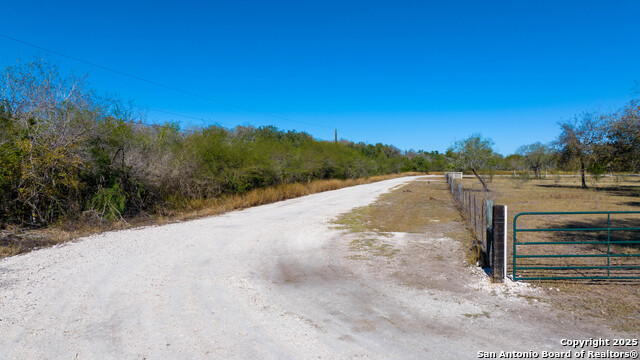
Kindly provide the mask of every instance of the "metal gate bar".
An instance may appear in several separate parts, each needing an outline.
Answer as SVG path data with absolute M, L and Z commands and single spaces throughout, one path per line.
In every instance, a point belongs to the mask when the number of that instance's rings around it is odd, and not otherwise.
M 627 270 L 640 269 L 640 265 L 611 265 L 611 258 L 631 258 L 640 257 L 640 253 L 629 254 L 611 253 L 611 232 L 626 231 L 640 231 L 640 227 L 611 227 L 611 215 L 632 214 L 640 214 L 640 211 L 596 211 L 594 212 L 523 212 L 516 215 L 513 221 L 513 264 L 512 269 L 514 281 L 521 280 L 550 280 L 573 279 L 640 279 L 640 275 L 633 274 L 629 276 L 611 275 L 611 270 Z M 517 222 L 518 218 L 526 216 L 571 215 L 600 215 L 607 215 L 607 227 L 541 228 L 517 228 Z M 519 246 L 551 245 L 574 245 L 577 244 L 584 244 L 607 245 L 607 254 L 551 254 L 529 255 L 518 255 L 517 251 Z M 533 241 L 517 242 L 517 234 L 521 232 L 607 232 L 607 241 Z M 525 258 L 607 258 L 607 265 L 549 266 L 550 265 L 524 266 L 518 266 L 518 259 Z M 518 276 L 518 270 L 607 270 L 607 276 L 558 276 L 554 274 L 550 276 Z M 640 244 L 640 239 L 636 240 L 630 240 L 614 241 L 613 244 Z

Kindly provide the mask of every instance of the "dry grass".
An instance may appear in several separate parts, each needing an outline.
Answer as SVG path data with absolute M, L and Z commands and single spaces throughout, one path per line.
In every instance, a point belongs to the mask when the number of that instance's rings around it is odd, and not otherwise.
M 596 182 L 590 178 L 588 182 L 590 189 L 580 189 L 580 177 L 551 177 L 547 179 L 522 182 L 506 178 L 495 179 L 489 186 L 495 192 L 496 204 L 508 205 L 509 229 L 509 267 L 512 267 L 513 218 L 520 212 L 623 211 L 640 211 L 640 177 L 606 177 Z M 611 326 L 621 330 L 640 332 L 640 280 L 586 280 L 566 281 L 538 281 L 532 282 L 549 293 L 550 302 L 558 308 L 575 312 L 578 316 L 602 318 Z M 606 227 L 606 215 L 572 215 L 568 216 L 526 216 L 518 219 L 518 228 L 602 227 Z M 580 244 L 561 245 L 535 245 L 518 247 L 518 254 L 606 254 L 606 245 Z M 606 233 L 546 232 L 542 233 L 518 233 L 518 241 L 582 241 L 607 240 Z M 557 266 L 574 265 L 593 266 L 606 265 L 606 258 L 562 258 L 540 259 L 518 259 L 519 266 L 530 265 L 548 265 Z M 518 276 L 547 276 L 606 275 L 606 270 L 564 270 L 551 272 L 547 269 L 546 273 L 518 272 Z M 611 225 L 621 227 L 639 226 L 640 215 L 628 216 L 613 215 Z M 611 246 L 611 253 L 640 253 L 639 245 L 620 244 Z M 612 232 L 612 240 L 638 240 L 638 232 Z M 640 258 L 612 259 L 611 265 L 640 264 Z M 640 276 L 640 272 L 633 270 L 618 270 L 610 274 Z M 475 179 L 464 179 L 464 187 L 480 188 Z
M 356 250 L 367 255 L 387 257 L 393 257 L 399 250 L 393 247 L 393 245 L 386 242 L 377 237 L 360 236 L 351 242 L 350 246 L 352 250 Z M 354 255 L 349 258 L 356 259 L 365 259 L 368 257 L 361 255 Z
M 180 210 L 164 210 L 161 214 L 113 222 L 101 222 L 94 219 L 83 219 L 76 221 L 70 221 L 43 229 L 33 230 L 27 230 L 16 227 L 9 227 L 0 233 L 0 258 L 10 256 L 40 248 L 67 242 L 81 237 L 107 231 L 125 229 L 139 226 L 158 225 L 222 214 L 229 211 L 267 204 L 330 190 L 380 181 L 403 176 L 420 175 L 419 173 L 404 173 L 390 175 L 376 176 L 358 179 L 338 180 L 319 180 L 306 183 L 285 184 L 259 189 L 255 189 L 243 195 L 234 195 L 222 198 L 199 200 L 195 200 L 188 203 Z
M 368 231 L 381 233 L 390 232 L 422 233 L 435 226 L 461 220 L 459 214 L 452 204 L 450 195 L 447 191 L 445 183 L 429 183 L 425 181 L 415 181 L 381 196 L 375 203 L 365 207 L 358 208 L 340 217 L 336 223 L 355 232 L 361 232 Z
M 351 249 L 368 255 L 392 257 L 396 252 L 390 244 L 384 241 L 384 236 L 394 232 L 414 233 L 419 234 L 428 233 L 435 237 L 449 237 L 461 240 L 466 248 L 472 249 L 473 245 L 473 239 L 471 234 L 462 224 L 462 218 L 453 203 L 446 184 L 442 180 L 438 181 L 425 180 L 412 182 L 383 195 L 373 204 L 355 209 L 348 213 L 342 215 L 334 222 L 341 228 L 357 234 L 357 238 L 351 244 Z M 468 262 L 475 265 L 476 259 L 470 256 Z M 352 257 L 365 259 L 368 257 L 360 254 Z M 379 236 L 371 237 L 372 232 Z M 467 253 L 472 254 L 472 250 Z

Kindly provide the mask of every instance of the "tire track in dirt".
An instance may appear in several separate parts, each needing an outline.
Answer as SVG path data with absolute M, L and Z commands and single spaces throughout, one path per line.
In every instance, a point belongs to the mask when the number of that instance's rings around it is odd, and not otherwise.
M 419 235 L 396 234 L 402 249 L 393 259 L 360 262 L 348 259 L 350 235 L 333 227 L 330 221 L 340 214 L 372 202 L 381 194 L 414 178 L 401 178 L 327 192 L 187 222 L 107 233 L 1 260 L 0 311 L 0 355 L 1 359 L 94 359 L 200 359 L 223 358 L 251 359 L 312 358 L 472 358 L 478 350 L 557 349 L 559 336 L 606 336 L 609 332 L 592 333 L 594 327 L 572 321 L 550 323 L 551 315 L 541 316 L 549 310 L 542 305 L 525 319 L 515 318 L 512 312 L 530 308 L 526 300 L 504 292 L 494 296 L 480 273 L 453 260 L 449 267 L 424 267 L 425 277 L 443 279 L 418 286 L 403 283 L 399 275 L 413 259 L 429 259 L 428 252 L 460 252 L 460 244 L 456 240 Z M 455 290 L 441 288 L 442 281 L 450 281 L 452 276 L 461 278 Z M 510 332 L 519 341 L 516 345 L 503 335 Z M 489 309 L 490 317 L 478 316 Z

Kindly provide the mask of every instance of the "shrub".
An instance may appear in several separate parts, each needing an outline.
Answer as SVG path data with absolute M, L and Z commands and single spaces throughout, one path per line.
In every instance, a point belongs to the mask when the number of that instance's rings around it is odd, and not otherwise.
M 423 171 L 444 166 L 444 156 L 438 153 L 412 152 L 404 153 L 391 145 L 320 141 L 303 132 L 280 130 L 273 126 L 260 127 L 242 126 L 231 129 L 214 126 L 183 132 L 175 122 L 148 126 L 130 108 L 115 100 L 98 98 L 85 82 L 85 77 L 62 77 L 55 67 L 42 59 L 7 68 L 0 82 L 0 222 L 33 223 L 40 225 L 86 212 L 103 220 L 112 220 L 159 212 L 201 200 L 233 196 L 269 186 L 321 179 L 350 179 L 393 173 L 403 170 Z
M 587 170 L 592 176 L 594 181 L 596 182 L 604 175 L 606 171 L 606 167 L 603 165 L 598 163 L 594 163 L 589 166 Z
M 109 188 L 102 188 L 93 196 L 89 202 L 89 208 L 95 210 L 100 217 L 101 218 L 111 220 L 122 218 L 125 208 L 127 198 L 125 194 L 118 183 Z
M 530 181 L 530 175 L 528 171 L 525 171 L 516 177 L 512 177 L 515 187 L 518 189 L 522 188 L 522 186 L 526 183 Z

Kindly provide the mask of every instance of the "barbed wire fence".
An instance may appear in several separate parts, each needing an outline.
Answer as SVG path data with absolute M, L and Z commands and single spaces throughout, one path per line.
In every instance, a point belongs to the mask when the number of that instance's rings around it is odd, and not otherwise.
M 494 240 L 494 235 L 493 230 L 495 223 L 493 218 L 494 208 L 494 201 L 492 198 L 492 193 L 476 189 L 464 188 L 462 180 L 463 174 L 460 172 L 446 172 L 445 177 L 454 200 L 474 238 L 474 247 L 479 250 L 479 266 L 494 268 L 496 258 L 494 252 L 497 244 L 493 244 Z M 498 250 L 502 249 L 504 245 L 500 244 Z M 500 258 L 504 255 L 498 254 Z M 495 274 L 492 278 L 496 279 Z

